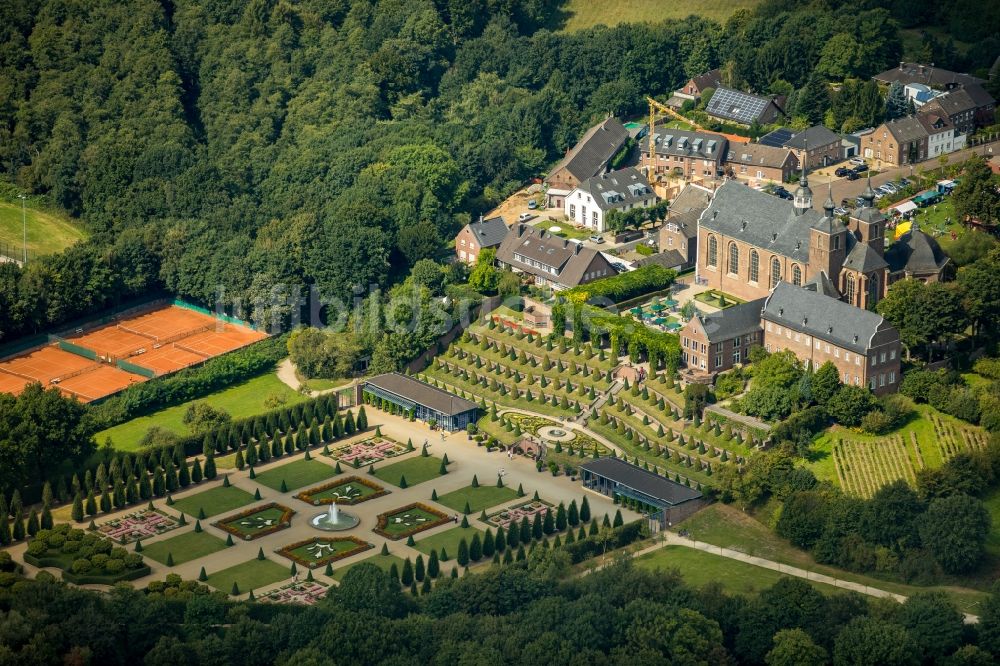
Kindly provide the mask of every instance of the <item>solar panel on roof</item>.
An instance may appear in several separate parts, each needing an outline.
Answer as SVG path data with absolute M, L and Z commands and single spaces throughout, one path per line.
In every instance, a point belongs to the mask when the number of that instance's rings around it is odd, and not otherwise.
M 785 143 L 793 137 L 794 133 L 790 130 L 786 128 L 779 128 L 765 135 L 758 140 L 760 144 L 778 148 L 783 147 Z
M 709 113 L 720 117 L 729 118 L 745 124 L 750 124 L 761 115 L 769 100 L 739 91 L 723 88 L 719 88 L 711 98 L 708 108 Z

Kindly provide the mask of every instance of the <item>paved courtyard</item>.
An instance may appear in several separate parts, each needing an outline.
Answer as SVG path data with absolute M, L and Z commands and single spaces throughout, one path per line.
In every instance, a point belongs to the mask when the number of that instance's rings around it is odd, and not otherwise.
M 174 572 L 186 580 L 196 580 L 203 566 L 208 575 L 255 559 L 260 548 L 268 560 L 289 570 L 292 562 L 276 552 L 283 547 L 317 537 L 357 537 L 374 547 L 333 563 L 335 573 L 368 557 L 378 557 L 384 543 L 393 557 L 416 559 L 422 543 L 456 527 L 453 521 L 415 534 L 416 547 L 408 547 L 404 538 L 395 541 L 373 533 L 379 515 L 419 501 L 451 517 L 456 510 L 431 500 L 432 490 L 440 496 L 469 487 L 474 474 L 483 487 L 495 485 L 498 473 L 503 470 L 504 485 L 515 490 L 522 484 L 526 497 L 504 501 L 485 510 L 522 503 L 535 493 L 554 505 L 587 497 L 593 517 L 600 521 L 605 513 L 612 517 L 618 508 L 606 497 L 587 490 L 564 475 L 554 477 L 547 471 L 539 474 L 532 459 L 517 457 L 510 459 L 502 452 L 489 453 L 469 440 L 465 431 L 443 435 L 429 430 L 424 423 L 407 421 L 369 407 L 370 430 L 344 441 L 353 442 L 371 437 L 376 425 L 380 425 L 382 434 L 403 443 L 412 439 L 415 451 L 374 464 L 376 469 L 420 456 L 425 439 L 429 454 L 439 459 L 448 454 L 448 474 L 403 488 L 369 474 L 367 466 L 359 469 L 341 463 L 342 475 L 334 473 L 335 461 L 321 454 L 321 448 L 311 450 L 312 460 L 329 467 L 327 480 L 289 488 L 284 493 L 249 478 L 249 471 L 228 470 L 231 486 L 252 494 L 259 490 L 261 499 L 200 521 L 203 532 L 224 541 L 228 533 L 212 524 L 254 507 L 275 503 L 295 510 L 290 526 L 246 542 L 234 535 L 234 545 L 190 560 L 174 553 L 177 566 L 169 567 L 151 557 L 144 558 L 153 573 L 132 583 L 139 589 Z M 327 510 L 327 505 L 315 506 L 294 497 L 300 492 L 338 477 L 358 476 L 384 487 L 389 493 L 341 509 L 360 518 L 358 526 L 342 532 L 324 532 L 311 527 L 308 519 Z M 188 524 L 142 541 L 143 548 L 193 531 L 196 515 L 187 515 Z M 303 453 L 258 467 L 255 474 L 280 477 L 281 467 L 303 461 Z M 173 494 L 176 502 L 221 486 L 222 473 L 218 479 Z M 289 576 L 253 591 L 258 598 L 289 583 Z M 496 528 L 480 520 L 479 510 L 468 516 L 470 527 L 483 531 Z M 153 505 L 171 516 L 177 516 L 176 508 L 160 498 Z M 123 511 L 99 516 L 98 525 L 134 511 L 133 507 Z M 313 576 L 322 583 L 333 583 L 335 578 L 326 576 L 322 567 L 313 570 Z M 442 574 L 448 574 L 456 563 L 454 559 L 442 563 Z M 639 518 L 638 514 L 622 509 L 625 522 Z M 24 545 L 16 546 L 13 553 L 20 561 Z M 299 566 L 299 580 L 306 576 L 306 567 Z M 251 590 L 241 588 L 243 599 Z M 478 566 L 490 566 L 485 558 Z M 35 568 L 25 565 L 30 576 Z M 216 513 L 205 507 L 206 514 Z

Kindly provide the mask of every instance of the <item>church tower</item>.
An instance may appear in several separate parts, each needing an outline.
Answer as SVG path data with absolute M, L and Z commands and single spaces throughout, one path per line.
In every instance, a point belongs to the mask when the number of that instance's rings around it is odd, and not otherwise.
M 839 218 L 834 215 L 835 205 L 832 198 L 832 185 L 829 185 L 828 197 L 824 204 L 824 216 L 812 224 L 810 232 L 809 265 L 809 280 L 813 279 L 823 272 L 835 285 L 848 252 L 848 231 Z
M 853 212 L 850 217 L 850 224 L 851 230 L 859 241 L 867 245 L 881 256 L 884 255 L 885 245 L 884 229 L 885 225 L 885 219 L 881 212 L 874 205 L 876 195 L 872 188 L 869 174 L 867 181 L 867 186 L 860 196 L 865 204 Z
M 807 147 L 804 151 L 805 158 L 802 165 L 802 172 L 798 187 L 794 194 L 794 199 L 793 204 L 795 213 L 798 217 L 803 214 L 808 210 L 812 208 L 812 192 L 809 187 L 807 177 L 806 165 L 808 158 L 808 151 Z

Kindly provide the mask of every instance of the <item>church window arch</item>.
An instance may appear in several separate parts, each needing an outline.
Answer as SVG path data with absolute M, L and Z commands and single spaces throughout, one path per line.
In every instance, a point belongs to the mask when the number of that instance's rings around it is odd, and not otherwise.
M 780 261 L 777 257 L 773 257 L 771 261 L 770 284 L 770 288 L 774 288 L 781 279 L 781 265 Z
M 729 263 L 728 272 L 732 274 L 738 274 L 739 270 L 739 248 L 735 242 L 731 242 L 729 246 Z
M 855 278 L 853 274 L 847 274 L 845 280 L 845 299 L 849 304 L 855 305 L 856 285 Z
M 759 253 L 755 250 L 751 250 L 749 260 L 749 280 L 752 282 L 759 282 Z
M 802 273 L 801 269 L 798 265 L 794 265 L 792 269 L 792 283 L 797 286 L 802 286 Z
M 716 267 L 718 266 L 718 242 L 715 236 L 710 235 L 708 239 L 708 251 L 707 262 L 709 266 Z

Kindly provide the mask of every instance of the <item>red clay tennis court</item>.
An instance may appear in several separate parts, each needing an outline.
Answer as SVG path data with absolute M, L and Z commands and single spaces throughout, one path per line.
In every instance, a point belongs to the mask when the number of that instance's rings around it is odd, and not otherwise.
M 146 381 L 146 377 L 126 372 L 110 365 L 102 365 L 94 369 L 60 382 L 58 388 L 68 394 L 77 396 L 82 402 L 88 402 L 117 392 L 126 388 L 133 383 Z
M 115 322 L 77 333 L 26 354 L 0 362 L 0 392 L 19 394 L 29 382 L 37 381 L 46 387 L 55 386 L 85 402 L 105 397 L 151 377 L 169 374 L 268 337 L 248 327 L 222 321 L 208 314 L 176 305 L 166 305 L 135 315 L 120 318 Z

